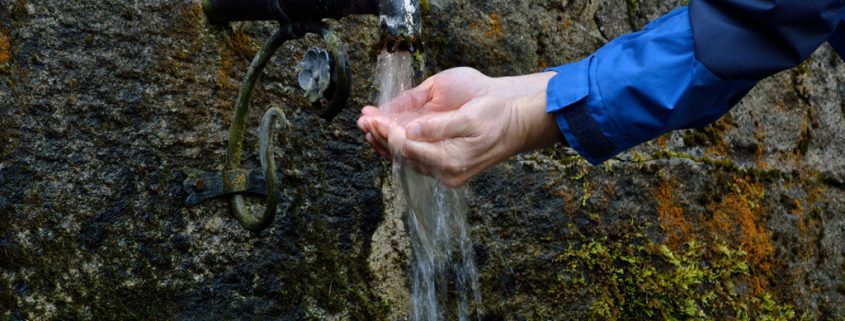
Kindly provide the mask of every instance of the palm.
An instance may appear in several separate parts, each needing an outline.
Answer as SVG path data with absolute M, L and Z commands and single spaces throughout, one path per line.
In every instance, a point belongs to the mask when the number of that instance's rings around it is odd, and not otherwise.
M 378 109 L 366 107 L 365 114 L 374 115 L 389 113 L 394 117 L 412 114 L 423 114 L 429 112 L 440 112 L 454 110 L 459 108 L 474 98 L 485 95 L 488 90 L 490 78 L 471 68 L 463 67 L 446 70 L 428 79 L 418 86 L 401 94 Z
M 450 69 L 440 73 L 437 77 L 431 78 L 432 82 L 430 89 L 430 99 L 426 104 L 421 107 L 428 111 L 445 111 L 454 110 L 459 108 L 474 98 L 480 97 L 486 94 L 488 90 L 488 82 L 489 78 L 476 70 L 464 67 L 460 68 Z

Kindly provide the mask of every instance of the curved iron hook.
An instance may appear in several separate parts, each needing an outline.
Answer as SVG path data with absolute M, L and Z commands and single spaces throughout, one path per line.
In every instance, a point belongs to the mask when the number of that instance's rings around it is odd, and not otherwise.
M 322 117 L 329 120 L 336 116 L 345 105 L 350 92 L 349 69 L 345 49 L 341 38 L 325 24 L 321 22 L 310 23 L 282 24 L 276 31 L 262 46 L 252 61 L 240 87 L 236 101 L 227 145 L 226 162 L 223 172 L 207 173 L 198 177 L 189 177 L 184 183 L 185 188 L 191 193 L 185 203 L 194 205 L 207 199 L 219 196 L 230 196 L 230 207 L 233 215 L 244 228 L 257 233 L 271 225 L 276 213 L 280 195 L 278 186 L 280 178 L 276 174 L 276 166 L 273 157 L 273 143 L 272 134 L 275 120 L 280 118 L 286 125 L 287 121 L 282 109 L 274 107 L 266 111 L 259 130 L 259 155 L 262 167 L 260 176 L 257 170 L 243 170 L 241 164 L 246 116 L 253 90 L 262 72 L 279 47 L 287 40 L 300 37 L 305 33 L 319 33 L 327 43 L 331 57 L 336 63 L 336 67 L 332 70 L 334 81 L 330 102 L 323 109 L 315 105 L 316 113 Z M 246 209 L 243 194 L 266 195 L 266 208 L 262 214 L 254 215 Z M 263 182 L 264 190 L 259 189 Z
M 236 103 L 227 148 L 226 163 L 225 170 L 231 170 L 240 169 L 244 135 L 245 118 L 252 92 L 257 81 L 262 71 L 278 48 L 288 39 L 287 30 L 279 28 L 261 48 L 251 63 L 245 78 L 240 87 Z M 271 224 L 276 212 L 275 205 L 278 199 L 278 191 L 267 189 L 267 196 L 268 201 L 267 208 L 262 215 L 257 217 L 249 213 L 245 208 L 242 195 L 237 194 L 232 196 L 230 203 L 231 209 L 235 217 L 246 229 L 256 232 L 263 230 Z M 267 169 L 264 168 L 266 186 L 275 188 L 275 169 L 267 176 Z M 224 177 L 224 180 L 239 179 Z M 262 150 L 261 153 L 263 158 L 266 151 Z M 272 198 L 275 204 L 269 204 Z

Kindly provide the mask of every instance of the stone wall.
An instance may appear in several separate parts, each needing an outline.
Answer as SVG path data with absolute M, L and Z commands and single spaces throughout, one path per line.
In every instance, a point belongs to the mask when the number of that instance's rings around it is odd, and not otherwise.
M 315 36 L 285 43 L 258 84 L 247 120 L 245 165 L 258 167 L 256 130 L 261 113 L 270 106 L 283 107 L 291 124 L 278 138 L 277 157 L 284 181 L 284 200 L 273 226 L 257 236 L 246 231 L 230 216 L 226 202 L 220 199 L 186 209 L 181 185 L 188 172 L 221 170 L 234 99 L 251 57 L 273 30 L 273 23 L 237 23 L 226 26 L 209 26 L 196 0 L 106 1 L 0 0 L 0 320 L 398 320 L 407 315 L 407 271 L 410 259 L 405 232 L 389 201 L 389 166 L 370 150 L 354 124 L 359 106 L 372 102 L 372 74 L 379 36 L 375 17 L 348 17 L 335 24 L 349 46 L 354 86 L 348 109 L 330 123 L 312 114 L 296 84 L 297 64 L 306 48 L 321 44 Z M 594 168 L 563 147 L 518 156 L 471 181 L 471 224 L 483 290 L 482 320 L 669 319 L 783 319 L 840 320 L 845 318 L 845 145 L 845 64 L 825 45 L 800 67 L 765 80 L 728 115 L 704 129 L 677 131 Z M 493 76 L 527 73 L 580 59 L 614 37 L 636 30 L 682 1 L 571 1 L 433 0 L 431 14 L 423 21 L 429 66 L 434 71 L 467 64 Z M 261 200 L 250 200 L 251 208 L 261 210 Z

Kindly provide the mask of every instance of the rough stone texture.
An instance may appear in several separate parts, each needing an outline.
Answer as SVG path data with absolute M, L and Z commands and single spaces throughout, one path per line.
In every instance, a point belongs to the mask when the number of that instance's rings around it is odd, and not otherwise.
M 245 165 L 256 166 L 257 120 L 268 106 L 284 108 L 291 123 L 277 150 L 285 188 L 284 211 L 271 228 L 257 236 L 244 231 L 229 215 L 225 200 L 185 209 L 181 182 L 191 170 L 221 170 L 234 97 L 249 60 L 272 30 L 273 23 L 239 23 L 228 26 L 209 26 L 196 1 L 110 1 L 0 0 L 0 320 L 362 320 L 401 319 L 407 308 L 407 287 L 399 276 L 406 275 L 410 252 L 386 193 L 390 169 L 365 144 L 354 123 L 358 107 L 371 101 L 371 77 L 379 34 L 373 17 L 348 17 L 336 24 L 350 48 L 354 93 L 347 110 L 329 124 L 310 113 L 296 83 L 297 63 L 306 48 L 320 43 L 314 36 L 285 44 L 259 83 L 247 121 Z M 555 260 L 567 248 L 593 240 L 618 239 L 636 231 L 650 241 L 675 247 L 688 240 L 746 247 L 751 274 L 739 283 L 739 294 L 766 292 L 810 319 L 835 320 L 845 317 L 845 146 L 845 66 L 826 45 L 799 67 L 764 81 L 725 118 L 707 128 L 672 133 L 611 160 L 606 166 L 590 167 L 563 147 L 526 154 L 498 166 L 472 182 L 471 219 L 483 290 L 482 320 L 575 320 L 589 317 L 594 293 L 579 287 L 553 293 L 563 263 Z M 433 71 L 466 64 L 494 76 L 525 73 L 582 58 L 615 36 L 636 30 L 682 1 L 579 1 L 432 0 L 432 14 L 425 22 L 429 62 Z M 724 223 L 750 224 L 751 229 L 715 230 Z

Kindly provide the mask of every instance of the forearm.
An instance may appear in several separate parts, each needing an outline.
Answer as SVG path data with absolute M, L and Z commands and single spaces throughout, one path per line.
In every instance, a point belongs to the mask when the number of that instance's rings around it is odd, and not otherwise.
M 540 94 L 545 94 L 549 79 L 556 74 L 553 72 L 541 72 L 530 74 L 517 76 L 501 77 L 491 78 L 490 85 L 486 94 L 512 99 L 518 99 L 524 97 Z

